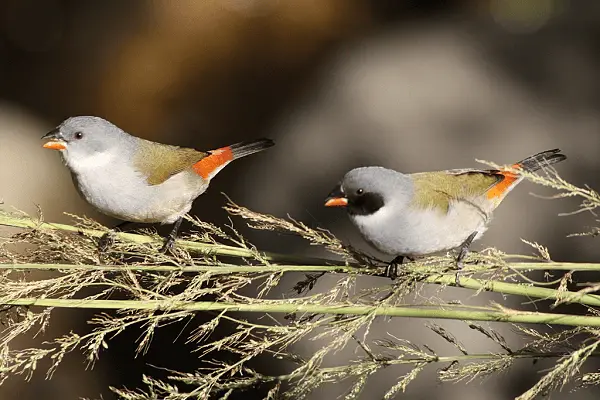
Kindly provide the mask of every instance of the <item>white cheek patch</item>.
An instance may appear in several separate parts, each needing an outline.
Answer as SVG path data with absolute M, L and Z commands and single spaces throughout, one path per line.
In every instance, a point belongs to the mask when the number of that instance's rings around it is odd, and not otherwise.
M 381 229 L 382 225 L 390 222 L 393 217 L 393 208 L 388 206 L 389 207 L 383 206 L 373 213 L 366 215 L 355 215 L 354 218 L 357 222 L 359 224 L 363 226 L 371 226 L 375 229 Z
M 109 164 L 114 160 L 114 156 L 106 152 L 98 152 L 90 155 L 80 156 L 73 156 L 68 150 L 63 153 L 67 162 L 67 163 L 72 169 L 76 170 L 95 168 L 100 168 L 105 167 Z

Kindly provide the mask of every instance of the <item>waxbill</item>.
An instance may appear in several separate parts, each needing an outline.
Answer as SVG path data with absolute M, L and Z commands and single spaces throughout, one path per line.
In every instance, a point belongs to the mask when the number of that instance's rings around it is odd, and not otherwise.
M 189 212 L 195 199 L 206 191 L 212 178 L 231 161 L 267 149 L 275 144 L 271 139 L 261 139 L 235 144 L 207 152 L 154 142 L 131 135 L 105 119 L 93 116 L 77 116 L 65 120 L 56 128 L 42 137 L 48 141 L 42 147 L 59 151 L 65 164 L 70 171 L 77 191 L 90 204 L 104 214 L 127 222 L 146 223 L 174 224 L 173 229 L 166 239 L 162 251 L 167 251 L 172 247 L 184 215 Z
M 388 267 L 388 275 L 394 277 L 397 273 L 397 266 L 404 260 L 459 248 L 457 263 L 459 269 L 472 241 L 479 239 L 486 230 L 495 209 L 512 189 L 523 180 L 523 176 L 510 170 L 483 169 L 462 169 L 406 174 L 382 167 L 363 167 L 350 170 L 327 197 L 325 205 L 329 207 L 344 207 L 353 223 L 358 229 L 365 240 L 381 252 L 396 257 Z M 512 165 L 513 169 L 532 172 L 567 159 L 558 148 L 535 154 Z

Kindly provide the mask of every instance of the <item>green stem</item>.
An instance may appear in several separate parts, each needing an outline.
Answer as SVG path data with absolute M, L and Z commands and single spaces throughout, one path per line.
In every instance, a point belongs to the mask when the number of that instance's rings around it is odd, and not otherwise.
M 514 263 L 510 263 L 509 267 L 512 269 L 527 270 L 557 270 L 580 271 L 591 271 L 600 272 L 600 263 L 581 263 L 559 262 L 516 262 Z
M 461 287 L 477 290 L 481 290 L 499 293 L 523 296 L 527 298 L 534 298 L 552 300 L 559 300 L 563 303 L 573 302 L 593 306 L 600 306 L 600 295 L 582 294 L 564 290 L 564 291 L 534 286 L 527 284 L 516 284 L 490 280 L 482 280 L 471 278 L 465 278 L 461 277 L 460 280 Z M 424 279 L 423 282 L 441 284 L 452 286 L 455 285 L 455 275 L 444 275 L 442 276 L 430 276 Z
M 186 273 L 201 272 L 209 272 L 216 275 L 243 273 L 288 272 L 327 272 L 364 273 L 367 269 L 347 266 L 307 265 L 255 265 L 233 265 L 227 264 L 211 266 L 213 265 L 190 266 L 180 267 L 168 265 L 87 265 L 65 264 L 0 264 L 0 270 L 4 269 L 19 270 L 81 270 L 128 271 L 172 272 L 182 272 Z
M 101 237 L 107 231 L 83 228 L 65 224 L 40 222 L 27 217 L 16 216 L 0 211 L 0 225 L 5 226 L 39 229 L 61 230 L 71 232 L 80 232 L 92 237 Z M 272 262 L 283 262 L 295 264 L 308 264 L 312 267 L 307 271 L 339 271 L 341 266 L 344 272 L 350 272 L 351 268 L 341 261 L 314 257 L 298 256 L 269 252 L 261 252 L 265 259 Z M 225 256 L 255 258 L 253 250 L 219 244 L 211 244 L 182 240 L 178 240 L 177 244 L 185 249 L 211 255 L 211 254 Z M 521 270 L 559 270 L 582 271 L 600 271 L 600 263 L 536 262 L 516 262 L 510 264 L 510 268 Z M 114 232 L 119 238 L 139 244 L 154 243 L 160 243 L 160 241 L 147 235 L 119 232 Z
M 65 224 L 40 222 L 26 217 L 15 216 L 0 212 L 0 225 L 7 226 L 24 228 L 41 229 L 58 230 L 81 233 L 89 236 L 100 237 L 106 233 L 106 231 L 83 228 Z M 209 255 L 215 255 L 245 258 L 255 258 L 255 254 L 254 250 L 219 244 L 211 244 L 182 240 L 177 240 L 177 245 L 189 251 L 193 251 Z M 276 262 L 283 262 L 301 264 L 328 264 L 345 265 L 339 261 L 301 256 L 297 256 L 268 252 L 261 252 L 261 254 L 267 261 Z M 160 241 L 147 235 L 119 232 L 115 232 L 115 235 L 121 239 L 139 244 L 154 243 L 160 243 Z
M 0 264 L 0 269 L 27 270 L 71 270 L 140 271 L 163 272 L 200 273 L 208 272 L 214 275 L 233 275 L 245 273 L 282 273 L 286 272 L 309 273 L 321 272 L 363 274 L 372 273 L 373 269 L 360 268 L 348 266 L 333 266 L 275 265 L 266 266 L 262 265 L 253 266 L 247 265 L 242 266 L 230 265 L 204 266 L 191 266 L 181 267 L 161 265 L 83 265 L 61 264 Z M 592 294 L 582 294 L 570 291 L 559 291 L 554 289 L 532 286 L 528 284 L 510 283 L 498 281 L 462 277 L 460 281 L 462 287 L 474 290 L 480 290 L 540 299 L 559 300 L 566 303 L 571 302 L 592 306 L 600 306 L 600 296 Z M 455 286 L 455 275 L 434 275 L 426 277 L 422 282 L 442 285 Z M 546 266 L 554 264 L 542 264 Z
M 12 300 L 6 299 L 1 301 L 4 305 L 12 305 L 70 308 L 99 309 L 159 310 L 196 312 L 201 311 L 213 311 L 271 313 L 297 313 L 351 315 L 374 315 L 379 316 L 402 317 L 504 322 L 517 323 L 546 324 L 575 326 L 600 327 L 600 317 L 536 312 L 523 312 L 514 310 L 500 311 L 468 311 L 433 308 L 400 307 L 384 306 L 357 306 L 279 303 L 271 302 L 266 303 L 244 304 L 217 302 L 180 302 L 149 300 L 142 301 L 130 300 L 93 300 L 22 298 Z

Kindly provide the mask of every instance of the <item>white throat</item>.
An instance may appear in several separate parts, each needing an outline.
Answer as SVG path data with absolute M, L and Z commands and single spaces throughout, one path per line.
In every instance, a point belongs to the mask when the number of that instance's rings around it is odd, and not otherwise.
M 98 152 L 91 155 L 84 157 L 73 157 L 63 153 L 63 158 L 70 169 L 76 172 L 79 172 L 83 170 L 102 168 L 112 163 L 115 157 L 114 155 L 107 152 Z

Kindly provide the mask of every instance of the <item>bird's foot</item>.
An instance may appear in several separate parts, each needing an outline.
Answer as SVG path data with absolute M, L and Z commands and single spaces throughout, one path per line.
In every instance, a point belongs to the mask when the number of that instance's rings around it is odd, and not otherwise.
M 106 260 L 110 249 L 113 245 L 115 241 L 116 237 L 114 230 L 109 230 L 102 235 L 98 241 L 97 245 L 98 259 L 100 263 L 104 263 Z
M 410 261 L 414 261 L 414 259 L 409 257 L 403 256 L 397 256 L 387 265 L 384 274 L 381 276 L 387 277 L 393 280 L 394 280 L 399 276 L 398 271 L 399 266 L 403 264 L 406 259 Z
M 403 261 L 403 258 L 396 262 L 396 258 L 393 260 L 386 266 L 385 271 L 383 276 L 384 276 L 391 279 L 391 280 L 395 280 L 397 278 L 398 274 L 398 267 L 399 263 L 401 265 Z
M 170 236 L 168 236 L 165 240 L 163 245 L 159 251 L 160 253 L 164 254 L 168 253 L 166 252 L 172 253 L 175 245 L 175 238 Z
M 107 253 L 114 243 L 116 238 L 116 231 L 120 230 L 125 226 L 131 223 L 127 221 L 123 221 L 115 226 L 115 227 L 109 230 L 102 235 L 99 240 L 97 246 L 98 253 L 100 258 Z
M 168 252 L 173 253 L 174 246 L 178 231 L 183 219 L 182 216 L 175 221 L 173 228 L 169 234 L 165 239 L 165 241 L 161 249 L 160 248 L 160 253 L 165 254 Z
M 460 281 L 460 275 L 464 266 L 464 264 L 460 261 L 457 260 L 456 264 L 457 270 L 455 276 L 455 285 L 458 286 L 456 287 L 461 286 Z
M 116 236 L 114 231 L 110 229 L 110 231 L 105 232 L 100 238 L 97 245 L 97 249 L 99 254 L 103 254 L 107 252 L 112 245 L 114 244 Z
M 473 232 L 463 243 L 459 249 L 458 255 L 456 259 L 456 263 L 457 271 L 455 277 L 455 282 L 456 286 L 461 286 L 460 281 L 460 276 L 462 271 L 464 267 L 463 261 L 466 257 L 469 252 L 469 248 L 476 236 L 478 232 Z

